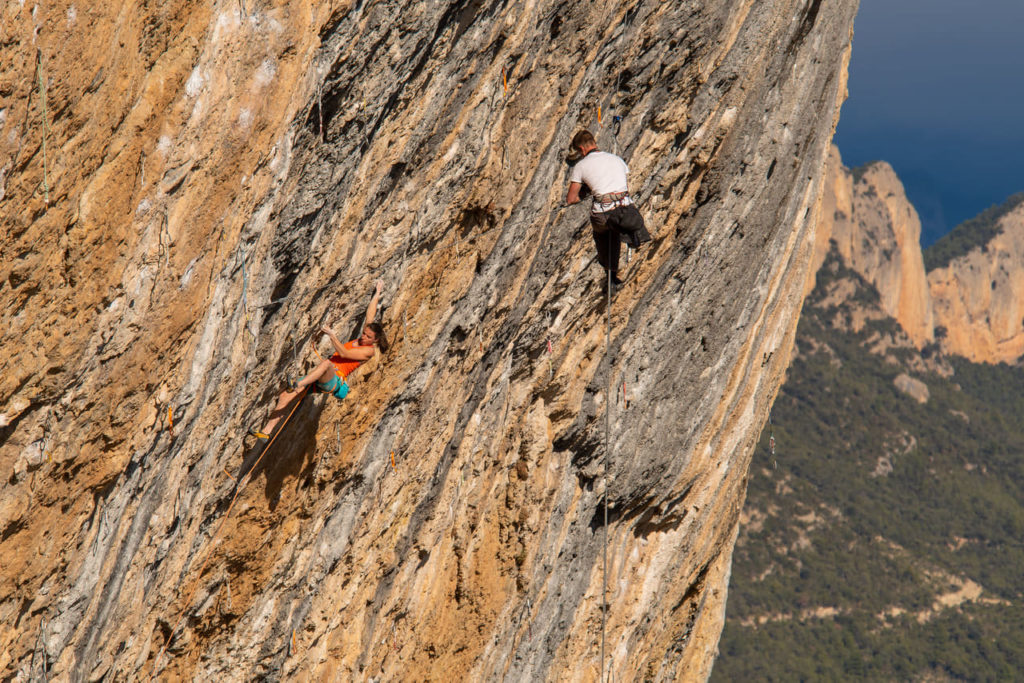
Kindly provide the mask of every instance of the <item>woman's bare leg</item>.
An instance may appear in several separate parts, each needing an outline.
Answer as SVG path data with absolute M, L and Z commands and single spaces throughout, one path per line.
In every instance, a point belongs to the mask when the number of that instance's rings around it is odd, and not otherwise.
M 333 363 L 328 360 L 324 360 L 317 367 L 298 382 L 295 391 L 291 392 L 284 390 L 279 396 L 277 404 L 272 412 L 266 425 L 262 431 L 266 434 L 272 434 L 274 429 L 282 418 L 287 414 L 287 409 L 291 402 L 305 389 L 315 382 L 326 382 L 335 372 Z

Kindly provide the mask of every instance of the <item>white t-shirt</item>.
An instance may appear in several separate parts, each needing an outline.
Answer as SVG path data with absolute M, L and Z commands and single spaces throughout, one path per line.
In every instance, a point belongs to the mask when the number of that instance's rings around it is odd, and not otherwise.
M 600 195 L 627 192 L 627 179 L 628 167 L 624 160 L 614 154 L 598 151 L 592 151 L 573 166 L 570 173 L 570 182 L 585 183 L 594 195 Z M 595 201 L 591 211 L 598 214 L 615 208 L 617 203 L 613 202 L 603 204 Z M 628 197 L 617 204 L 631 204 Z

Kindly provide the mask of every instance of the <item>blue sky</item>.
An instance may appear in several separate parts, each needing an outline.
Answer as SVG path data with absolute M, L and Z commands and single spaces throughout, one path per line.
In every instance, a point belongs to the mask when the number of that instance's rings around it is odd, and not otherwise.
M 891 163 L 906 186 L 907 194 L 923 219 L 922 243 L 929 244 L 956 225 L 1024 188 L 1024 0 L 862 0 L 855 26 L 848 98 L 843 108 L 835 140 L 847 166 L 854 167 L 879 158 Z

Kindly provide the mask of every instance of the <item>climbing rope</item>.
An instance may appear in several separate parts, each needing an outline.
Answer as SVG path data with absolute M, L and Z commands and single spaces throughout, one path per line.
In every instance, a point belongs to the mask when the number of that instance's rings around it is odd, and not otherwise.
M 241 266 L 242 284 L 242 294 L 240 304 L 243 314 L 245 325 L 245 329 L 252 337 L 254 342 L 257 336 L 252 331 L 250 312 L 247 302 L 248 278 L 246 267 L 247 254 L 244 249 L 240 245 L 239 250 Z M 270 302 L 272 303 L 260 308 L 264 308 L 277 302 Z
M 605 356 L 607 364 L 605 417 L 605 448 L 603 470 L 603 513 L 604 533 L 603 544 L 601 645 L 600 650 L 600 677 L 601 683 L 611 679 L 611 668 L 605 676 L 608 603 L 607 599 L 609 527 L 608 475 L 611 465 L 610 414 L 613 388 L 612 383 L 612 361 L 610 351 L 612 272 L 609 268 L 606 272 L 606 329 Z M 622 114 L 613 114 L 611 126 L 615 155 L 622 157 L 618 137 L 623 119 Z M 616 77 L 615 94 L 618 94 L 621 88 L 622 70 L 620 69 Z M 625 37 L 631 26 L 633 17 L 629 17 L 621 35 Z M 625 381 L 622 382 L 624 409 L 628 408 Z M 610 253 L 614 234 L 608 230 L 608 248 Z M 602 122 L 602 109 L 598 105 L 598 123 L 600 128 Z M 627 247 L 626 264 L 630 261 L 632 249 Z
M 322 361 L 326 360 L 318 351 L 316 347 L 316 341 L 315 336 L 310 340 L 310 346 L 316 356 Z
M 608 606 L 607 598 L 608 556 L 609 535 L 608 516 L 608 473 L 610 465 L 610 423 L 611 389 L 610 320 L 612 284 L 612 269 L 606 269 L 606 333 L 605 356 L 607 367 L 605 402 L 606 406 L 605 433 L 605 446 L 603 472 L 603 526 L 604 530 L 603 547 L 602 594 L 602 626 L 600 655 L 601 665 L 601 682 L 605 681 L 605 661 L 607 617 Z M 610 250 L 614 235 L 611 230 L 607 231 Z
M 37 69 L 39 93 L 41 107 L 42 127 L 43 180 L 44 198 L 46 204 L 49 205 L 49 191 L 48 176 L 47 153 L 47 137 L 48 127 L 46 80 L 44 74 L 43 60 L 41 51 L 37 49 Z
M 256 469 L 277 438 L 284 430 L 293 415 L 305 397 L 308 387 L 302 389 L 292 409 L 280 424 L 250 469 L 240 479 L 224 516 L 211 537 L 211 544 L 219 537 L 220 533 L 231 514 L 240 493 L 249 480 L 251 475 Z M 168 634 L 163 646 L 158 654 L 154 667 L 154 672 L 158 669 L 164 655 L 175 633 L 183 621 L 190 605 L 199 587 L 198 580 L 186 600 L 181 614 L 173 627 Z M 195 574 L 201 575 L 212 555 L 212 551 L 206 557 Z
M 549 369 L 549 382 L 553 377 L 553 365 L 552 358 L 553 352 L 552 343 L 549 337 L 547 340 L 547 358 Z

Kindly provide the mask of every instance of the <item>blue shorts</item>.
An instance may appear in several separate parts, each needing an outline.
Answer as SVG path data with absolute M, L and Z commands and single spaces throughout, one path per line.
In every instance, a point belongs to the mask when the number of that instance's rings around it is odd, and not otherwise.
M 349 387 L 345 381 L 336 374 L 326 383 L 317 382 L 317 388 L 322 391 L 333 395 L 340 400 L 345 398 L 349 391 Z

